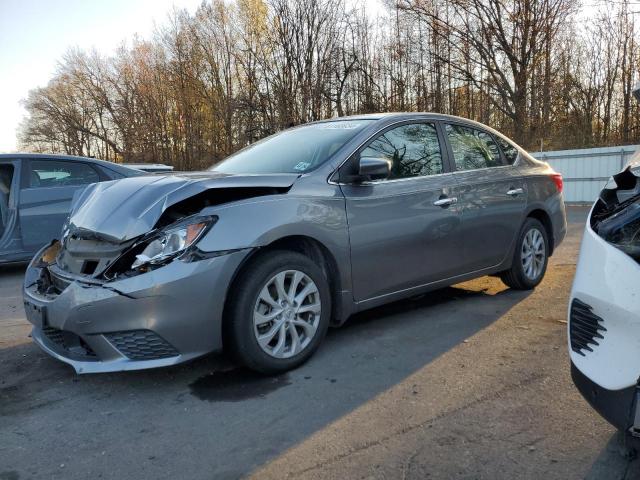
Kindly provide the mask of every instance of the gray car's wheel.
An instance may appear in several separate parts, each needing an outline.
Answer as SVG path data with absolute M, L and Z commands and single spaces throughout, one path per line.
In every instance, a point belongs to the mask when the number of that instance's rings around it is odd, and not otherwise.
M 255 259 L 243 271 L 233 286 L 225 326 L 225 346 L 242 363 L 252 369 L 265 373 L 278 373 L 297 367 L 309 358 L 318 347 L 326 333 L 331 312 L 331 299 L 328 283 L 322 270 L 306 256 L 295 252 L 283 251 L 272 251 Z
M 511 268 L 501 273 L 501 279 L 508 286 L 514 289 L 525 290 L 532 289 L 538 285 L 542 280 L 546 271 L 548 260 L 549 244 L 546 230 L 539 220 L 532 218 L 527 218 L 520 231 L 514 254 Z

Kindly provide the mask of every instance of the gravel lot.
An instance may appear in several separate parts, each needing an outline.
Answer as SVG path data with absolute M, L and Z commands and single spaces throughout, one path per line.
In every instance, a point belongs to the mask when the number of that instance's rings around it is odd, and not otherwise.
M 618 452 L 618 435 L 586 405 L 571 383 L 566 342 L 566 309 L 586 208 L 570 208 L 570 235 L 554 256 L 544 282 L 533 293 L 510 291 L 498 279 L 486 277 L 357 315 L 345 327 L 331 331 L 317 355 L 302 368 L 281 377 L 264 378 L 235 367 L 222 357 L 210 356 L 182 366 L 153 371 L 77 376 L 71 368 L 48 357 L 30 342 L 20 294 L 22 267 L 0 267 L 0 480 L 36 478 L 163 478 L 215 479 L 253 475 L 257 478 L 545 478 L 635 478 L 640 476 L 640 462 L 627 460 Z

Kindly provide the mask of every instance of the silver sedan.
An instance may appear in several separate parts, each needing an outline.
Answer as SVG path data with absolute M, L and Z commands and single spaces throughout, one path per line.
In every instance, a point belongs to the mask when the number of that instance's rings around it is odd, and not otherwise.
M 348 117 L 313 123 L 286 130 L 245 148 L 205 172 L 129 178 L 90 185 L 76 199 L 60 237 L 35 255 L 27 271 L 24 286 L 25 309 L 33 327 L 33 340 L 47 352 L 83 373 L 148 368 L 180 363 L 224 347 L 248 367 L 271 374 L 293 368 L 308 359 L 319 346 L 329 326 L 340 326 L 352 313 L 483 275 L 497 274 L 513 289 L 532 289 L 543 279 L 548 259 L 565 235 L 566 225 L 561 176 L 496 131 L 467 119 L 433 114 L 392 114 Z

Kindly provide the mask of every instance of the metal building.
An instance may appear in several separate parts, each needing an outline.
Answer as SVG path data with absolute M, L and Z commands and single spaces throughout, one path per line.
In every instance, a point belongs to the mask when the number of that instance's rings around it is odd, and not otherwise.
M 565 201 L 575 203 L 592 203 L 597 197 L 600 191 L 606 183 L 610 176 L 618 172 L 623 168 L 640 145 L 627 145 L 629 146 L 608 147 L 587 149 L 538 152 L 531 152 L 531 155 L 540 160 L 546 161 L 557 171 L 563 175 L 564 185 Z

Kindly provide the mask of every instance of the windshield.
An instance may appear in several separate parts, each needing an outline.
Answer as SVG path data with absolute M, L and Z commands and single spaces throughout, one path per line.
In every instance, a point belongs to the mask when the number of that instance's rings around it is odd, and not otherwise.
M 220 163 L 213 166 L 209 169 L 225 173 L 259 174 L 284 173 L 303 173 L 313 170 L 322 164 L 341 147 L 374 120 L 342 120 L 307 125 L 283 131 L 253 144 L 232 155 Z

